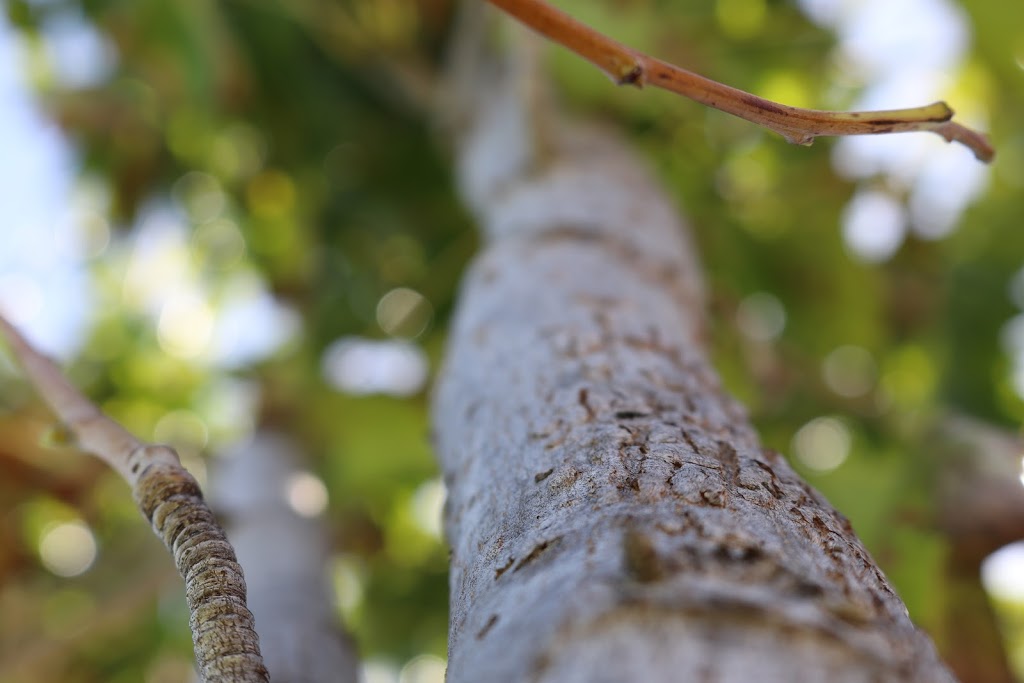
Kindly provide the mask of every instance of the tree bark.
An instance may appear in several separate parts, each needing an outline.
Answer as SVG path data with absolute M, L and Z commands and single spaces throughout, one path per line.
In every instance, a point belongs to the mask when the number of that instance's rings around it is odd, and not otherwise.
M 449 494 L 445 525 L 452 551 L 448 682 L 477 681 L 928 681 L 953 681 L 928 638 L 913 626 L 901 601 L 842 516 L 793 472 L 780 455 L 762 448 L 741 407 L 724 393 L 702 347 L 702 292 L 694 251 L 672 205 L 631 152 L 606 131 L 554 126 L 539 135 L 514 83 L 470 107 L 472 115 L 461 121 L 462 141 L 458 154 L 461 189 L 489 241 L 465 279 L 433 405 L 436 442 Z

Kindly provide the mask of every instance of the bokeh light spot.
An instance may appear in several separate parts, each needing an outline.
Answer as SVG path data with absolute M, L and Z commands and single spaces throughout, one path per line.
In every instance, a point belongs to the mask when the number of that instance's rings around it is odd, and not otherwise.
M 77 225 L 82 245 L 82 256 L 87 259 L 96 258 L 103 254 L 111 242 L 111 230 L 110 225 L 106 218 L 97 212 L 93 211 L 84 211 L 78 216 Z
M 246 195 L 249 205 L 254 213 L 262 217 L 268 218 L 279 217 L 287 213 L 293 206 L 295 199 L 295 189 L 292 180 L 282 172 L 273 170 L 267 170 L 254 177 L 247 186 Z
M 778 70 L 769 73 L 762 82 L 757 91 L 759 95 L 767 99 L 798 107 L 811 107 L 814 103 L 806 83 L 806 76 L 797 72 L 786 70 Z
M 849 455 L 852 440 L 848 428 L 839 420 L 832 417 L 818 417 L 805 424 L 796 434 L 793 443 L 794 451 L 798 459 L 809 468 L 821 472 L 829 472 L 840 466 Z
M 762 161 L 754 156 L 747 154 L 742 154 L 729 159 L 721 168 L 716 178 L 716 187 L 723 198 L 739 203 L 751 202 L 760 199 L 772 188 L 772 175 L 770 171 Z
M 736 323 L 741 332 L 752 340 L 766 342 L 776 338 L 783 332 L 786 322 L 786 312 L 781 302 L 774 295 L 764 292 L 758 292 L 748 296 L 743 299 L 737 309 L 736 316 Z
M 988 556 L 982 564 L 981 573 L 983 583 L 987 591 L 998 598 L 1020 602 L 1024 602 L 1024 542 L 1017 542 L 1004 547 Z
M 360 683 L 399 683 L 400 669 L 391 662 L 377 660 L 364 660 L 361 667 L 360 674 Z
M 208 267 L 220 270 L 227 270 L 239 264 L 245 255 L 246 251 L 246 244 L 243 236 L 237 225 L 233 221 L 222 218 L 210 221 L 197 228 L 192 237 L 192 247 L 194 256 L 199 259 Z
M 345 617 L 350 617 L 363 600 L 365 581 L 366 583 L 365 571 L 353 558 L 340 557 L 333 560 L 331 573 L 332 583 L 338 606 Z M 392 680 L 397 680 L 397 669 L 395 669 L 395 676 Z
M 402 340 L 391 340 L 377 341 L 352 337 L 347 337 L 332 343 L 322 356 L 322 371 L 327 381 L 336 389 L 352 394 L 367 394 L 380 393 L 401 396 L 412 395 L 421 390 L 427 379 L 428 365 L 425 353 L 420 347 Z
M 869 392 L 875 384 L 877 373 L 876 365 L 873 357 L 867 350 L 857 346 L 842 346 L 831 352 L 824 360 L 822 366 L 822 372 L 826 383 L 832 391 L 841 396 L 848 398 L 856 398 Z
M 423 654 L 415 657 L 402 668 L 399 678 L 399 683 L 444 683 L 445 677 L 446 664 L 444 660 L 434 655 Z
M 302 517 L 313 518 L 319 516 L 326 510 L 329 499 L 327 488 L 322 480 L 310 472 L 296 472 L 289 476 L 285 483 L 285 497 L 290 508 Z
M 414 338 L 420 335 L 426 328 L 429 323 L 433 313 L 432 307 L 425 297 L 411 289 L 402 287 L 393 289 L 384 295 L 379 301 L 376 308 L 376 319 L 382 330 L 391 335 L 408 338 Z
M 176 410 L 167 413 L 158 421 L 154 428 L 154 440 L 158 443 L 170 444 L 176 446 L 186 446 L 198 450 L 206 446 L 209 437 L 209 433 L 206 423 L 194 412 L 187 410 Z
M 210 165 L 222 178 L 235 179 L 248 177 L 259 171 L 264 162 L 265 144 L 259 130 L 246 124 L 237 123 L 230 126 L 222 133 L 216 136 L 210 148 Z
M 94 536 L 88 526 L 80 521 L 70 521 L 49 526 L 42 531 L 38 546 L 38 550 L 41 562 L 51 573 L 63 577 L 71 577 L 79 575 L 87 571 L 97 556 L 97 547 Z
M 172 193 L 179 203 L 187 212 L 190 218 L 197 223 L 203 223 L 217 218 L 225 208 L 227 200 L 225 194 L 216 178 L 208 174 L 194 171 L 183 175 L 173 186 Z
M 885 192 L 869 190 L 858 192 L 845 209 L 842 222 L 843 236 L 846 244 L 854 256 L 866 262 L 881 262 L 890 258 L 902 244 L 906 233 L 906 222 L 905 211 L 901 204 Z
M 441 479 L 437 478 L 426 482 L 419 487 L 414 494 L 411 502 L 414 522 L 424 532 L 436 539 L 441 539 L 443 528 L 443 512 L 446 496 L 446 489 Z
M 735 39 L 743 39 L 750 38 L 758 34 L 762 28 L 766 14 L 766 6 L 764 0 L 717 0 L 715 7 L 715 12 L 718 23 L 727 37 Z
M 932 360 L 924 349 L 912 345 L 900 349 L 888 357 L 883 365 L 885 369 L 881 378 L 881 383 L 887 394 L 899 407 L 908 408 L 926 403 L 935 388 L 937 380 L 937 371 Z

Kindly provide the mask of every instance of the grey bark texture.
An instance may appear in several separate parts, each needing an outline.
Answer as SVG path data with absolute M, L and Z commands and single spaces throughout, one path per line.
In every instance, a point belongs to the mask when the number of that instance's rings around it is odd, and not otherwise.
M 244 572 L 249 591 L 249 607 L 255 618 L 263 656 L 271 681 L 282 683 L 355 683 L 358 679 L 358 661 L 354 649 L 337 616 L 333 591 L 327 573 L 328 545 L 319 522 L 298 515 L 287 503 L 286 490 L 288 477 L 298 471 L 301 460 L 295 443 L 279 433 L 260 431 L 252 440 L 229 451 L 216 461 L 211 477 L 212 499 L 218 511 L 225 517 L 227 532 Z
M 928 637 L 913 626 L 901 601 L 842 516 L 795 474 L 780 455 L 762 448 L 742 408 L 724 393 L 702 347 L 702 291 L 694 251 L 676 211 L 634 155 L 606 131 L 551 125 L 541 141 L 514 83 L 470 104 L 471 115 L 460 121 L 459 174 L 462 193 L 482 226 L 488 242 L 466 276 L 434 402 L 435 439 L 448 491 L 445 528 L 452 548 L 449 683 L 485 681 L 713 681 L 952 682 Z

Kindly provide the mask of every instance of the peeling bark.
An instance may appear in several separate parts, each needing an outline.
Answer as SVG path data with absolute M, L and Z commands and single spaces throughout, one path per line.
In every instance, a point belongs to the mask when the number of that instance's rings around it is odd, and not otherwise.
M 841 515 L 795 475 L 780 455 L 762 448 L 741 407 L 724 393 L 702 347 L 702 291 L 693 248 L 670 202 L 629 151 L 606 132 L 563 126 L 547 139 L 542 162 L 532 155 L 530 120 L 512 87 L 480 104 L 463 128 L 459 162 L 462 191 L 489 240 L 465 279 L 434 404 L 436 441 L 449 493 L 445 524 L 452 551 L 448 682 L 477 681 L 953 681 L 927 637 L 913 626 L 899 598 Z

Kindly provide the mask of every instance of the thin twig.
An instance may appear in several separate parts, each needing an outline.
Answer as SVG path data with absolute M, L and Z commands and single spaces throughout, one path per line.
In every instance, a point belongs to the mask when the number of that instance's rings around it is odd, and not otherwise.
M 246 590 L 242 571 L 231 545 L 202 497 L 198 483 L 180 463 L 177 453 L 167 446 L 148 444 L 138 439 L 107 416 L 68 381 L 54 363 L 35 349 L 9 321 L 0 316 L 0 337 L 5 338 L 32 385 L 74 437 L 80 449 L 104 460 L 130 484 L 135 500 L 153 528 L 172 553 L 179 572 L 185 580 L 194 646 L 202 680 L 211 683 L 265 683 L 270 680 L 260 654 L 253 618 L 246 605 Z
M 950 142 L 956 141 L 970 148 L 978 159 L 987 163 L 994 158 L 994 150 L 985 135 L 952 121 L 953 111 L 944 101 L 907 109 L 865 112 L 836 112 L 807 109 L 783 105 L 717 82 L 645 54 L 611 39 L 542 0 L 488 0 L 493 4 L 532 29 L 583 57 L 601 69 L 620 85 L 642 86 L 648 84 L 682 95 L 710 107 L 721 110 L 775 131 L 794 144 L 809 145 L 819 136 L 869 135 L 917 131 L 934 132 Z

